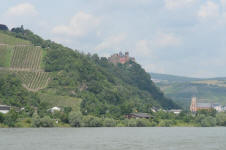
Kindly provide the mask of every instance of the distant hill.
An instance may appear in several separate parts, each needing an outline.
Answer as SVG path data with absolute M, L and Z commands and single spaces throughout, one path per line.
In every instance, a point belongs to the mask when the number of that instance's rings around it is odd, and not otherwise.
M 140 65 L 133 61 L 129 61 L 124 64 L 112 64 L 107 58 L 96 55 L 87 55 L 63 46 L 49 40 L 44 40 L 40 37 L 29 30 L 25 30 L 23 27 L 15 28 L 9 31 L 5 30 L 0 31 L 0 80 L 2 72 L 2 81 L 8 80 L 10 81 L 4 82 L 4 86 L 0 87 L 0 102 L 4 104 L 20 106 L 35 104 L 35 107 L 42 107 L 59 106 L 68 107 L 72 106 L 74 110 L 80 111 L 84 114 L 88 114 L 98 116 L 104 116 L 118 118 L 125 114 L 138 111 L 141 112 L 151 112 L 152 107 L 168 109 L 179 108 L 171 99 L 165 97 L 163 93 L 158 89 L 152 81 L 150 75 Z M 9 96 L 4 87 L 9 87 L 13 93 L 17 93 L 24 96 L 18 101 L 18 95 Z M 28 93 L 32 93 L 33 97 L 29 99 L 33 102 L 30 104 L 27 101 L 23 103 L 23 99 L 27 99 L 24 89 L 26 89 Z M 17 83 L 18 89 L 13 88 L 13 84 L 11 84 L 11 80 Z M 38 104 L 34 103 L 35 99 L 39 99 Z
M 155 73 L 150 73 L 153 80 L 165 81 L 170 82 L 184 82 L 195 81 L 200 80 L 202 79 L 196 78 L 187 77 L 172 75 L 165 74 Z
M 151 73 L 152 79 L 156 84 L 165 94 L 167 96 L 174 100 L 176 103 L 184 108 L 189 108 L 190 102 L 192 96 L 196 96 L 200 99 L 198 100 L 204 102 L 209 102 L 222 104 L 226 105 L 226 78 L 222 77 L 204 79 L 202 78 L 193 78 L 185 77 L 170 75 L 165 74 Z

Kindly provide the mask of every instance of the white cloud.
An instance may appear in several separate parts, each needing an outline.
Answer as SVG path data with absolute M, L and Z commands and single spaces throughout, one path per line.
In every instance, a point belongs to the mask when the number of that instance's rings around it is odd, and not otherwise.
M 168 9 L 172 9 L 181 8 L 185 6 L 187 6 L 194 3 L 196 1 L 194 0 L 165 0 L 165 7 Z
M 180 38 L 171 33 L 158 33 L 154 40 L 152 42 L 155 46 L 159 47 L 163 47 L 164 49 L 164 47 L 175 46 L 179 46 L 182 42 Z
M 226 6 L 226 0 L 221 0 L 221 4 L 224 6 Z
M 109 48 L 117 48 L 119 47 L 119 43 L 120 45 L 126 38 L 126 34 L 124 33 L 119 34 L 114 36 L 109 37 L 102 42 L 96 46 L 95 50 L 103 50 Z
M 54 27 L 52 31 L 53 33 L 58 34 L 72 36 L 76 36 L 78 37 L 83 36 L 87 34 L 93 30 L 97 28 L 97 27 L 100 23 L 100 18 L 96 17 L 91 14 L 90 14 L 80 11 L 71 18 L 69 24 L 67 25 L 62 25 Z
M 5 14 L 8 17 L 13 17 L 28 16 L 36 16 L 38 13 L 34 6 L 32 4 L 28 3 L 21 3 L 23 4 L 19 4 L 8 9 Z
M 198 12 L 198 16 L 202 18 L 209 18 L 218 17 L 220 13 L 219 11 L 219 7 L 218 4 L 215 3 L 210 1 L 208 1 L 203 5 L 201 6 Z
M 151 53 L 150 42 L 146 40 L 141 40 L 137 42 L 135 47 L 137 47 L 135 49 L 137 54 L 139 54 L 143 56 L 146 56 L 150 54 Z

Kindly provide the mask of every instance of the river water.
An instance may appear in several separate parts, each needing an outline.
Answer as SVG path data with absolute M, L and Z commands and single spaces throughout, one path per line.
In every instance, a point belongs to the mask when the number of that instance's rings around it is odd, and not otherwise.
M 25 129 L 0 129 L 0 150 L 226 150 L 226 128 L 215 128 L 47 128 Z

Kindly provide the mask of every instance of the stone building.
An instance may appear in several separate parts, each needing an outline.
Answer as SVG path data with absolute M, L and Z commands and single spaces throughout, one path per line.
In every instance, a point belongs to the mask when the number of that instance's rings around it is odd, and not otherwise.
M 121 52 L 118 53 L 111 55 L 112 56 L 108 58 L 109 61 L 116 65 L 117 64 L 119 63 L 124 64 L 127 62 L 129 62 L 131 59 L 131 61 L 135 61 L 135 58 L 129 56 L 129 52 L 125 52 L 125 54 L 124 54 Z

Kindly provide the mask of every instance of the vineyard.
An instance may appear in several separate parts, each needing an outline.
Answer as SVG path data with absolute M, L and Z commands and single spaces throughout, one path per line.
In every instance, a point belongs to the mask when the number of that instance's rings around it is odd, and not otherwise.
M 48 83 L 49 79 L 49 77 L 48 73 L 39 71 L 38 72 L 28 71 L 16 71 L 16 74 L 18 77 L 22 82 L 24 87 L 31 91 L 37 91 L 46 87 Z
M 15 46 L 13 50 L 13 55 L 11 59 L 11 68 L 16 69 L 25 69 L 36 70 L 40 69 L 40 65 L 42 56 L 42 51 L 40 47 L 28 46 Z
M 0 71 L 9 71 L 13 73 L 21 80 L 23 85 L 27 90 L 36 92 L 37 91 L 46 87 L 47 87 L 50 77 L 48 73 L 43 71 L 40 66 L 41 66 L 42 58 L 42 54 L 43 52 L 41 48 L 36 46 L 37 47 L 30 45 L 10 45 L 3 43 L 4 44 L 0 44 Z M 8 38 L 4 38 L 4 40 L 11 40 Z M 1 41 L 2 43 L 2 39 L 0 38 L 0 43 Z M 0 36 L 1 37 L 2 36 L 0 32 Z

